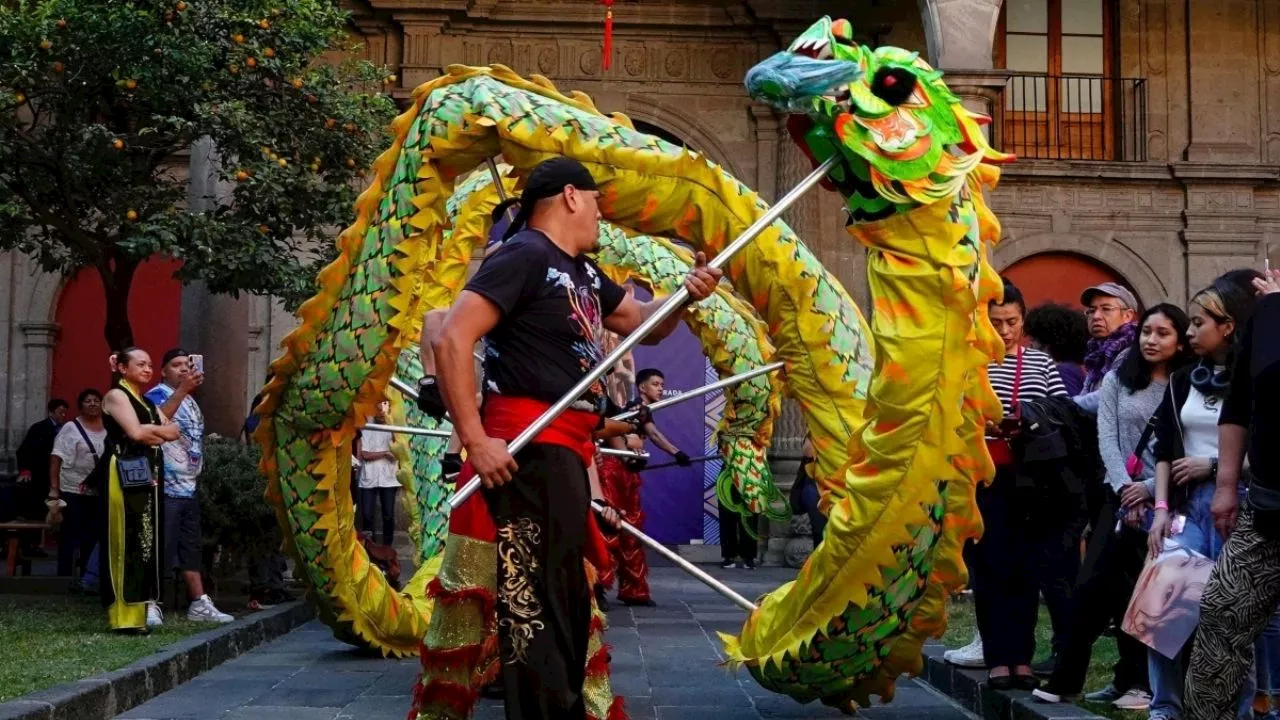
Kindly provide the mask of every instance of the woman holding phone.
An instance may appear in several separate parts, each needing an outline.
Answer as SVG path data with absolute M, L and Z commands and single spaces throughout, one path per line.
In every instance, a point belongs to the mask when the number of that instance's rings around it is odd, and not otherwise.
M 1053 360 L 1047 353 L 1024 347 L 1023 322 L 1027 311 L 1020 291 L 1006 280 L 1002 302 L 989 305 L 990 319 L 1005 344 L 1006 357 L 988 366 L 989 380 L 1004 409 L 1005 419 L 997 426 L 987 427 L 987 443 L 997 470 L 993 483 L 977 488 L 976 496 L 984 527 L 982 539 L 966 548 L 966 561 L 970 569 L 981 646 L 992 690 L 1033 689 L 1039 685 L 1030 666 L 1035 649 L 1034 631 L 1037 617 L 1039 586 L 1038 560 L 1049 527 L 1041 513 L 1046 503 L 1036 487 L 1019 476 L 1015 454 L 1021 401 L 1067 396 Z
M 139 348 L 130 347 L 116 353 L 111 360 L 115 381 L 103 400 L 103 423 L 107 431 L 105 477 L 100 480 L 105 486 L 107 512 L 106 533 L 100 556 L 101 593 L 111 628 L 118 631 L 144 631 L 160 622 L 158 603 L 161 572 L 161 528 L 163 463 L 160 445 L 179 438 L 179 426 L 166 420 L 154 404 L 143 396 L 143 389 L 151 382 L 153 371 L 151 357 Z

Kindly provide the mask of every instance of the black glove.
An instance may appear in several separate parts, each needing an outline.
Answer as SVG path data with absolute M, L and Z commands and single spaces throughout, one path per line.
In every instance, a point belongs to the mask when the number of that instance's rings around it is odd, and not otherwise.
M 441 462 L 442 475 L 447 476 L 455 475 L 460 472 L 463 466 L 463 462 L 460 454 L 456 453 L 446 453 Z
M 652 421 L 652 413 L 646 405 L 640 404 L 633 409 L 637 414 L 626 421 L 633 427 L 633 433 L 642 437 L 647 437 L 645 429 L 648 424 Z
M 684 451 L 678 451 L 674 456 L 677 463 L 680 467 L 688 467 L 692 465 L 692 459 Z
M 442 421 L 447 416 L 447 411 L 435 377 L 430 375 L 419 380 L 417 404 L 419 410 L 438 421 Z

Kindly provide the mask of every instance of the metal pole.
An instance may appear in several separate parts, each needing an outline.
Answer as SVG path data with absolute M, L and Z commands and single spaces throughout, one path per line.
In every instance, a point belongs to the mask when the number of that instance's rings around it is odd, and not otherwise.
M 689 459 L 691 463 L 700 463 L 720 458 L 720 454 L 709 454 Z M 667 468 L 679 465 L 679 461 L 673 461 L 645 467 L 643 471 Z
M 693 389 L 689 391 L 660 401 L 648 406 L 651 413 L 686 401 L 770 372 L 783 368 L 786 364 L 780 361 L 772 363 Z M 631 410 L 610 419 L 624 421 L 638 414 L 639 410 Z
M 620 524 L 621 529 L 630 534 L 642 543 L 660 554 L 708 586 L 747 611 L 752 612 L 757 611 L 757 606 L 718 580 L 647 535 L 630 523 L 622 520 Z M 603 507 L 593 500 L 590 506 L 597 511 L 602 511 Z
M 547 410 L 531 425 L 509 444 L 508 451 L 513 456 L 528 444 L 613 366 L 672 314 L 684 306 L 689 297 L 687 289 L 683 286 L 664 301 L 663 305 L 635 330 L 620 342 L 614 351 L 596 365 L 578 384 Z M 780 217 L 785 210 L 822 179 L 836 164 L 840 156 L 836 154 L 823 163 L 756 221 L 709 263 L 710 267 L 719 268 Z M 450 499 L 451 508 L 456 508 L 481 486 L 481 480 L 477 476 Z
M 494 185 L 501 201 L 505 201 L 508 199 L 502 179 L 496 163 L 493 157 L 489 157 L 486 161 L 493 180 Z
M 416 427 L 373 423 L 368 423 L 361 428 L 363 429 L 386 432 L 394 434 L 406 434 L 447 439 L 451 436 L 451 432 L 446 430 L 436 430 Z M 610 448 L 598 448 L 601 454 L 626 458 L 647 459 L 651 456 L 646 452 L 614 449 Z

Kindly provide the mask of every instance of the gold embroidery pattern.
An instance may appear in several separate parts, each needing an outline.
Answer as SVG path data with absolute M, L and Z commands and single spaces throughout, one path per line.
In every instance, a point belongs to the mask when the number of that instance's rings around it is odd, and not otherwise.
M 505 664 L 526 663 L 528 646 L 537 632 L 545 627 L 544 623 L 537 619 L 542 613 L 542 607 L 535 594 L 530 575 L 538 570 L 539 564 L 532 548 L 539 543 L 541 529 L 530 518 L 520 518 L 513 523 L 506 523 L 498 529 L 498 558 L 502 568 L 498 598 L 512 617 L 503 618 L 499 624 L 509 632 L 511 652 Z

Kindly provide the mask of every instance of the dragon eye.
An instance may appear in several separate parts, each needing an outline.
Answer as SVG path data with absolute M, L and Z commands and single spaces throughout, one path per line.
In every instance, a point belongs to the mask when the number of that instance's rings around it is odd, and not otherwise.
M 917 80 L 916 76 L 906 69 L 895 67 L 882 67 L 874 75 L 871 86 L 872 93 L 890 105 L 897 106 L 911 98 L 916 86 Z

